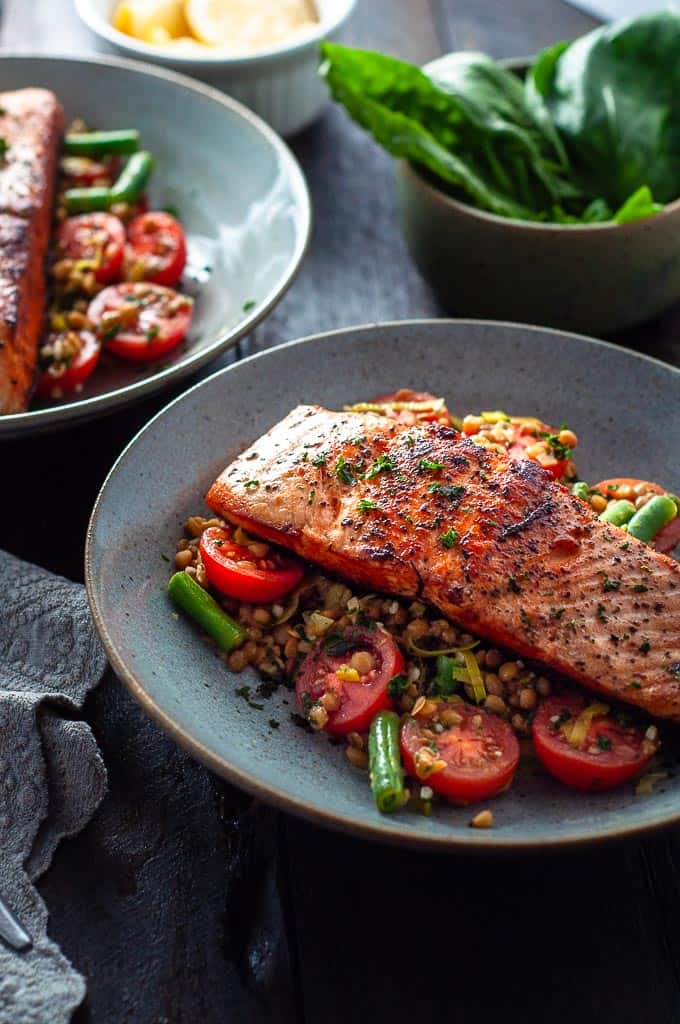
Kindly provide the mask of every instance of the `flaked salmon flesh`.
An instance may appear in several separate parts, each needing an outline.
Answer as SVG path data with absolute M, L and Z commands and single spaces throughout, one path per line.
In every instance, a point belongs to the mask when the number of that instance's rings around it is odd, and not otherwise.
M 431 423 L 407 426 L 372 415 L 333 412 L 314 406 L 299 406 L 230 464 L 213 484 L 206 498 L 210 507 L 229 521 L 287 548 L 324 569 L 371 589 L 428 602 L 456 623 L 526 658 L 534 659 L 601 694 L 639 706 L 654 715 L 680 721 L 680 565 L 604 521 L 530 460 L 517 462 L 475 444 L 450 427 Z

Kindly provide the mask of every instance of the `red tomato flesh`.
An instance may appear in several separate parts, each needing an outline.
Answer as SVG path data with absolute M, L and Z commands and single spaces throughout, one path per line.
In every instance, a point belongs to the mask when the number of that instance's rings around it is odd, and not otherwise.
M 431 714 L 407 718 L 401 728 L 400 740 L 402 755 L 407 773 L 449 800 L 458 803 L 468 803 L 493 796 L 510 784 L 519 761 L 520 751 L 515 733 L 500 717 L 468 704 L 442 701 L 428 701 L 437 707 Z M 426 747 L 439 759 L 446 762 L 446 767 L 427 776 L 417 774 L 417 752 Z M 460 723 L 446 726 L 443 732 L 437 732 L 432 729 L 444 708 L 460 715 Z
M 60 169 L 69 180 L 69 187 L 90 187 L 94 185 L 108 184 L 117 178 L 121 162 L 116 158 L 107 163 L 100 162 L 90 158 L 77 156 L 64 156 L 60 163 Z
M 126 260 L 129 266 L 143 268 L 142 279 L 166 286 L 174 286 L 180 281 L 186 262 L 186 241 L 183 229 L 177 220 L 169 214 L 161 211 L 150 211 L 142 214 L 134 218 L 129 225 L 128 232 L 129 245 Z
M 254 538 L 251 547 L 235 543 L 232 529 L 210 527 L 203 531 L 200 541 L 200 553 L 209 583 L 224 595 L 248 602 L 267 603 L 281 598 L 295 587 L 301 580 L 304 574 L 304 565 L 293 556 Z
M 93 264 L 92 269 L 98 282 L 104 284 L 111 282 L 119 275 L 122 266 L 125 241 L 125 229 L 119 218 L 105 212 L 97 212 L 70 217 L 61 224 L 56 234 L 56 250 L 58 259 L 89 262 Z
M 536 444 L 537 438 L 536 433 L 554 434 L 555 432 L 552 427 L 542 423 L 538 425 L 529 423 L 525 425 L 517 424 L 515 442 L 509 447 L 509 455 L 515 462 L 527 458 L 534 459 L 527 455 L 527 449 Z M 554 464 L 542 466 L 554 479 L 559 480 L 564 476 L 567 466 L 567 459 L 559 459 Z
M 182 341 L 190 325 L 193 309 L 193 300 L 169 288 L 146 282 L 124 283 L 106 288 L 95 297 L 89 305 L 87 315 L 99 339 L 108 350 L 126 359 L 134 361 L 149 361 L 164 355 Z
M 81 330 L 80 335 L 82 346 L 77 355 L 71 360 L 63 373 L 56 375 L 47 368 L 40 373 L 36 388 L 36 395 L 41 398 L 56 398 L 79 389 L 87 378 L 92 374 L 98 362 L 100 353 L 100 346 L 91 332 Z M 48 343 L 53 336 L 47 338 Z
M 647 491 L 662 495 L 668 492 L 658 484 L 649 481 L 645 481 L 635 478 L 609 478 L 595 485 L 594 490 L 598 491 L 604 496 L 609 499 L 621 497 L 620 491 L 623 486 L 633 488 L 643 483 Z M 680 543 L 680 515 L 678 515 L 657 533 L 653 541 L 654 548 L 661 553 L 670 554 Z
M 340 735 L 368 730 L 372 720 L 379 711 L 391 707 L 391 699 L 386 691 L 393 676 L 400 674 L 404 668 L 404 659 L 396 643 L 389 633 L 379 628 L 373 631 L 355 628 L 317 643 L 302 663 L 296 677 L 296 692 L 299 706 L 303 714 L 325 694 L 335 694 L 339 707 L 328 711 L 328 721 L 325 728 L 329 733 Z M 373 659 L 373 667 L 357 680 L 342 679 L 337 673 L 350 666 L 352 655 L 366 651 Z
M 593 718 L 582 746 L 572 746 L 562 728 L 562 724 L 575 721 L 591 702 L 576 692 L 568 691 L 561 695 L 548 698 L 541 705 L 532 724 L 532 736 L 537 755 L 547 770 L 562 782 L 574 789 L 590 792 L 599 792 L 618 786 L 638 776 L 649 763 L 657 748 L 656 743 L 646 739 L 641 729 L 633 725 L 620 724 L 610 713 Z

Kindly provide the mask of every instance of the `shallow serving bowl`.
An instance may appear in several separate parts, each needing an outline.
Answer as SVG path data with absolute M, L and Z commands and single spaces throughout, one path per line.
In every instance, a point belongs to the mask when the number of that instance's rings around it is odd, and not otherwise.
M 92 33 L 97 47 L 106 51 L 114 51 L 180 71 L 220 88 L 259 114 L 280 134 L 289 135 L 302 130 L 317 118 L 329 101 L 328 89 L 318 75 L 320 40 L 339 41 L 357 0 L 315 0 L 319 16 L 319 25 L 304 37 L 252 55 L 229 57 L 219 53 L 211 54 L 207 46 L 205 56 L 172 52 L 145 43 L 113 28 L 111 18 L 116 5 L 115 0 L 75 0 L 75 6 L 82 20 Z
M 479 210 L 448 195 L 410 163 L 401 162 L 398 169 L 398 191 L 404 234 L 414 262 L 452 314 L 517 320 L 598 334 L 615 332 L 653 318 L 680 300 L 680 199 L 651 218 L 627 224 L 566 225 L 530 222 L 502 217 Z M 509 61 L 507 65 L 519 70 L 523 62 Z M 437 61 L 425 67 L 426 72 L 436 70 Z
M 39 85 L 53 90 L 65 107 L 67 119 L 80 116 L 97 128 L 134 127 L 140 130 L 143 145 L 154 153 L 156 164 L 149 191 L 153 207 L 176 206 L 190 243 L 186 285 L 196 301 L 193 325 L 185 342 L 167 358 L 143 368 L 120 360 L 100 365 L 80 395 L 23 413 L 0 417 L 0 438 L 47 429 L 79 418 L 92 417 L 165 386 L 193 372 L 251 330 L 280 299 L 290 285 L 304 256 L 310 229 L 310 201 L 303 175 L 293 155 L 269 127 L 239 104 L 216 91 L 174 73 L 118 59 L 2 55 L 0 59 L 0 91 Z
M 318 402 L 334 408 L 406 385 L 447 395 L 454 411 L 500 408 L 557 423 L 567 420 L 581 438 L 579 467 L 586 480 L 621 474 L 657 479 L 677 491 L 680 479 L 674 430 L 659 431 L 658 422 L 680 406 L 680 371 L 613 346 L 549 330 L 498 323 L 466 321 L 425 321 L 352 328 L 292 343 L 250 358 L 212 376 L 169 405 L 137 436 L 114 466 L 97 501 L 89 527 L 86 555 L 86 583 L 95 621 L 114 669 L 153 718 L 201 762 L 262 799 L 321 824 L 384 840 L 438 848 L 541 849 L 627 835 L 680 820 L 680 775 L 676 773 L 649 796 L 636 796 L 632 785 L 607 794 L 583 796 L 524 765 L 510 792 L 492 802 L 496 827 L 487 831 L 468 828 L 473 810 L 439 805 L 429 819 L 411 812 L 381 817 L 374 807 L 366 775 L 350 767 L 342 749 L 299 729 L 291 718 L 295 699 L 282 688 L 256 710 L 236 691 L 246 685 L 254 693 L 259 680 L 252 670 L 234 676 L 204 643 L 190 623 L 174 613 L 165 591 L 186 516 L 203 510 L 202 497 L 219 471 L 239 452 L 300 402 Z M 646 414 L 621 444 L 621 413 L 633 392 Z M 569 388 L 546 389 L 546 381 L 569 381 Z M 176 459 L 176 437 L 182 437 L 183 458 Z

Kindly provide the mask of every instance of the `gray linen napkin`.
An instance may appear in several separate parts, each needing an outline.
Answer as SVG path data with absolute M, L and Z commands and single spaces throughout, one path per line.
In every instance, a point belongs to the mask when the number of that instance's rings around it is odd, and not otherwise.
M 84 588 L 0 551 L 0 577 L 3 599 L 0 608 L 0 897 L 32 937 L 33 945 L 28 952 L 17 952 L 0 940 L 0 1024 L 66 1024 L 85 995 L 85 982 L 46 934 L 48 912 L 33 883 L 48 867 L 59 841 L 81 830 L 97 808 L 106 790 L 106 772 L 89 725 L 75 719 L 89 690 L 98 684 L 107 663 L 92 625 Z

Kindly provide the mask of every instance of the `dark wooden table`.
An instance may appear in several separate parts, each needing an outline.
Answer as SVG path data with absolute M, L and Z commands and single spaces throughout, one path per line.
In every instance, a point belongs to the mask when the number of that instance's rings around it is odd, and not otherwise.
M 110 793 L 90 827 L 62 845 L 40 889 L 51 911 L 50 932 L 88 979 L 88 998 L 75 1019 L 100 1024 L 229 1024 L 453 1021 L 594 1024 L 598 1021 L 680 1023 L 680 918 L 678 834 L 671 832 L 636 842 L 561 855 L 493 858 L 425 855 L 385 848 L 323 831 L 259 806 L 187 758 L 147 720 L 110 675 L 85 706 L 109 768 Z M 315 207 L 314 237 L 305 267 L 289 296 L 242 347 L 241 354 L 316 331 L 366 321 L 443 314 L 408 260 L 398 226 L 389 160 L 334 108 L 292 144 L 308 178 Z M 91 505 L 109 466 L 130 437 L 170 396 L 166 395 L 67 433 L 3 445 L 2 464 L 6 492 L 29 495 L 39 466 L 42 500 L 38 506 L 0 501 L 1 543 L 19 555 L 80 580 L 84 532 Z M 525 55 L 550 42 L 587 31 L 595 22 L 557 0 L 360 0 L 351 41 L 423 62 L 453 48 L 482 49 L 497 57 Z M 5 0 L 1 41 L 4 48 L 80 53 L 90 46 L 68 0 Z M 619 340 L 680 364 L 676 314 Z M 209 370 L 237 357 L 230 353 Z

